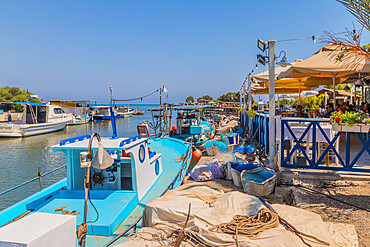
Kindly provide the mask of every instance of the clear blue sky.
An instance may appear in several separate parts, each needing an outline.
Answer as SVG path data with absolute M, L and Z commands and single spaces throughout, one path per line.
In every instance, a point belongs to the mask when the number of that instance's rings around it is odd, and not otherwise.
M 256 43 L 258 38 L 265 40 L 273 39 L 277 40 L 320 35 L 326 30 L 338 32 L 353 28 L 353 23 L 359 28 L 359 24 L 345 8 L 334 0 L 248 1 L 195 0 L 177 1 L 173 0 L 131 1 L 12 1 L 0 1 L 0 86 L 16 86 L 44 97 L 45 100 L 56 99 L 96 99 L 101 102 L 109 102 L 109 84 L 113 85 L 115 98 L 129 98 L 146 94 L 165 84 L 169 92 L 169 101 L 182 102 L 189 94 L 196 98 L 206 94 L 216 98 L 227 91 L 238 91 L 247 73 L 255 67 L 257 50 Z M 321 47 L 319 42 L 314 45 L 311 40 L 277 43 L 276 51 L 285 50 L 290 61 L 299 58 L 305 59 Z M 103 50 L 109 72 L 111 83 L 108 82 L 100 49 Z M 362 43 L 370 43 L 368 32 L 363 32 Z M 158 103 L 158 97 L 154 96 L 142 103 Z M 258 72 L 262 72 L 263 67 L 259 66 Z

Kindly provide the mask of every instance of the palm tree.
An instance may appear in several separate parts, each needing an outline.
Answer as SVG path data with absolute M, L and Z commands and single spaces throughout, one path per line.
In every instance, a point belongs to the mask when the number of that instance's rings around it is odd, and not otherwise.
M 356 17 L 360 24 L 362 24 L 366 29 L 370 31 L 370 0 L 335 0 L 338 2 L 344 5 L 350 13 Z

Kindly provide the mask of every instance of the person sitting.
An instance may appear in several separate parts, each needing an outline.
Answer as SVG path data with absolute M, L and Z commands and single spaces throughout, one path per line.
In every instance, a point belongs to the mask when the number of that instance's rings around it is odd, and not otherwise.
M 351 112 L 355 112 L 355 109 L 353 105 L 351 104 L 349 104 L 348 107 L 348 111 Z
M 12 116 L 10 112 L 10 110 L 7 115 L 8 122 L 11 122 L 12 120 Z
M 362 111 L 365 113 L 370 113 L 370 104 L 366 102 L 367 103 L 364 103 L 362 107 Z
M 302 105 L 298 105 L 296 106 L 296 110 L 292 115 L 292 117 L 303 117 L 307 118 L 307 114 L 303 111 L 303 109 Z
M 326 108 L 325 106 L 325 111 L 323 115 L 322 114 L 318 113 L 319 117 L 321 115 L 321 117 L 327 118 L 331 118 L 329 117 L 331 116 L 333 111 L 334 111 L 334 107 L 333 103 L 327 103 Z
M 339 110 L 343 112 L 344 114 L 347 110 L 348 112 L 347 102 L 342 102 L 339 108 Z

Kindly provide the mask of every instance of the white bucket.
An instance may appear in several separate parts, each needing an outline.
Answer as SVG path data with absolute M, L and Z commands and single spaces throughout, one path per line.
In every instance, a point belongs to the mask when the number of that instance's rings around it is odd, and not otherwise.
M 231 169 L 231 173 L 233 181 L 235 186 L 240 187 L 242 186 L 241 178 L 240 176 L 240 172 L 239 172 L 236 170 L 232 168 Z
M 206 147 L 207 155 L 210 156 L 215 156 L 219 154 L 220 152 L 219 148 L 213 145 L 214 146 L 208 147 Z

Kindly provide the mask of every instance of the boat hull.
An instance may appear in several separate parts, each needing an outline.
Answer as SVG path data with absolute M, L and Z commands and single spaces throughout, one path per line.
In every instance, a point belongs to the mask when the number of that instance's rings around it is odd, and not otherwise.
M 96 115 L 94 116 L 93 117 L 93 121 L 98 121 L 111 120 L 111 116 L 106 116 Z M 128 118 L 125 115 L 116 115 L 115 118 L 117 119 Z
M 43 134 L 49 133 L 57 131 L 64 129 L 66 125 L 70 120 L 66 121 L 54 123 L 29 124 L 8 124 L 0 125 L 0 137 L 15 137 L 13 138 L 21 137 L 25 137 Z
M 148 140 L 148 146 L 152 152 L 156 152 L 162 154 L 162 161 L 163 171 L 159 177 L 146 194 L 140 199 L 134 195 L 135 191 L 91 191 L 91 200 L 102 215 L 100 219 L 110 220 L 105 215 L 105 211 L 110 212 L 120 210 L 117 214 L 116 220 L 108 223 L 116 225 L 114 233 L 109 235 L 104 234 L 104 228 L 94 228 L 96 236 L 88 232 L 86 239 L 86 246 L 101 246 L 107 243 L 123 231 L 141 216 L 146 204 L 160 196 L 173 184 L 172 188 L 176 188 L 181 185 L 183 180 L 186 175 L 190 161 L 191 153 L 190 145 L 180 140 L 168 137 L 170 138 L 157 138 Z M 12 220 L 27 211 L 38 212 L 57 213 L 54 208 L 62 206 L 69 205 L 67 210 L 72 210 L 77 209 L 81 214 L 83 207 L 83 200 L 84 194 L 83 190 L 66 190 L 66 178 L 55 184 L 0 212 L 0 226 Z M 131 198 L 122 212 L 123 205 L 122 193 L 127 193 Z M 189 158 L 183 161 L 175 161 L 183 155 L 187 153 Z M 95 218 L 94 210 L 90 209 L 91 217 Z M 77 217 L 77 225 L 81 224 L 81 218 Z M 122 238 L 114 244 L 122 243 Z M 116 196 L 109 201 L 108 197 Z M 102 203 L 105 199 L 107 203 Z M 98 195 L 103 193 L 105 195 Z M 76 239 L 76 246 L 78 245 Z
M 91 119 L 90 115 L 89 117 L 86 117 L 86 120 L 84 117 L 80 118 L 74 117 L 70 123 L 69 121 L 67 125 L 79 125 L 87 123 L 91 120 Z

